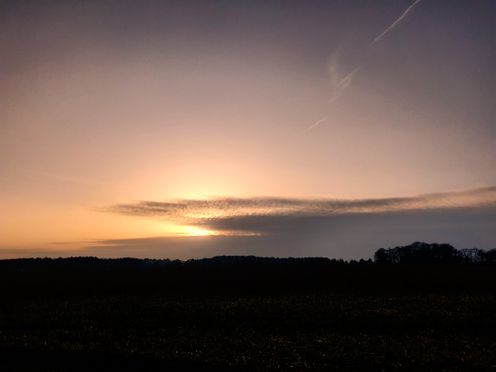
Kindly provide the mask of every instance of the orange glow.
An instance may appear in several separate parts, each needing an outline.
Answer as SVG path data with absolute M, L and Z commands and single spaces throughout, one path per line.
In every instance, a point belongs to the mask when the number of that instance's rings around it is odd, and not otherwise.
M 216 232 L 207 229 L 195 227 L 196 226 L 181 226 L 177 234 L 179 235 L 192 236 L 205 236 L 218 235 L 214 233 Z

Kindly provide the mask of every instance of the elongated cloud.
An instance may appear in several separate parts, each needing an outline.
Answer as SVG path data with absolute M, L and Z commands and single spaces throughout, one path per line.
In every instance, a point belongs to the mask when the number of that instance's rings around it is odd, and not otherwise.
M 415 0 L 397 19 L 374 39 L 368 46 L 372 46 L 378 42 L 397 27 L 405 20 L 408 15 L 422 0 Z
M 329 75 L 331 86 L 331 91 L 332 95 L 330 99 L 330 100 L 334 100 L 336 97 L 338 93 L 339 77 L 339 55 L 338 51 L 334 51 L 331 55 L 330 60 L 328 67 L 329 71 Z
M 478 208 L 490 206 L 496 206 L 496 186 L 465 191 L 430 194 L 410 197 L 371 199 L 319 199 L 273 198 L 268 197 L 256 198 L 219 198 L 204 200 L 178 200 L 170 202 L 144 201 L 136 203 L 115 205 L 110 207 L 107 211 L 121 214 L 152 217 L 175 221 L 180 223 L 203 226 L 213 225 L 219 230 L 246 231 L 256 233 L 262 230 L 270 230 L 267 226 L 276 226 L 283 229 L 287 222 L 302 219 L 308 220 L 347 215 L 365 215 L 398 212 L 453 209 L 458 208 Z

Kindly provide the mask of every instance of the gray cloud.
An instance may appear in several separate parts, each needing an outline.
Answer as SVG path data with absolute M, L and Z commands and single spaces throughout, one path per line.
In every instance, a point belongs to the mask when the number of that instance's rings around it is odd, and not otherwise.
M 370 199 L 309 199 L 287 198 L 217 198 L 206 200 L 145 201 L 111 206 L 107 211 L 123 214 L 171 220 L 215 231 L 221 235 L 204 237 L 167 237 L 143 239 L 108 240 L 94 243 L 87 252 L 98 255 L 111 256 L 123 255 L 179 258 L 202 257 L 225 254 L 250 254 L 266 256 L 323 256 L 349 259 L 370 257 L 378 247 L 408 244 L 414 241 L 447 242 L 463 248 L 476 246 L 487 249 L 492 248 L 495 244 L 493 232 L 496 228 L 496 186 L 462 191 L 431 194 L 409 197 Z
M 371 257 L 377 248 L 409 244 L 415 241 L 438 242 L 450 243 L 459 248 L 477 247 L 487 249 L 496 247 L 494 232 L 496 228 L 496 206 L 433 209 L 361 214 L 360 213 L 322 216 L 302 215 L 236 216 L 201 221 L 202 226 L 219 230 L 242 230 L 263 232 L 259 235 L 176 237 L 154 237 L 130 239 L 112 239 L 95 241 L 87 244 L 83 249 L 58 252 L 51 250 L 39 251 L 37 255 L 46 256 L 73 255 L 89 255 L 103 257 L 141 257 L 182 259 L 208 257 L 220 255 L 297 256 L 322 256 L 334 258 L 354 259 Z
M 408 197 L 373 199 L 308 199 L 267 197 L 259 198 L 218 198 L 203 200 L 179 200 L 162 202 L 154 201 L 144 201 L 128 204 L 119 204 L 106 209 L 111 212 L 128 215 L 143 216 L 158 218 L 205 227 L 224 232 L 240 232 L 256 234 L 264 234 L 288 230 L 296 222 L 311 225 L 313 220 L 323 219 L 327 220 L 335 216 L 358 215 L 371 215 L 417 211 L 442 210 L 457 208 L 482 208 L 496 205 L 496 187 L 488 187 L 463 191 L 439 193 Z
M 227 198 L 208 200 L 180 200 L 172 202 L 143 202 L 114 206 L 107 209 L 113 212 L 154 218 L 186 220 L 198 227 L 219 231 L 219 236 L 174 236 L 127 239 L 110 239 L 82 242 L 82 248 L 76 248 L 69 242 L 49 247 L 25 251 L 0 249 L 0 257 L 38 256 L 68 256 L 87 255 L 103 257 L 138 257 L 183 259 L 227 255 L 292 256 L 324 256 L 334 258 L 354 259 L 371 257 L 377 248 L 408 244 L 417 241 L 450 243 L 459 248 L 479 247 L 485 249 L 495 248 L 496 214 L 496 187 L 485 188 L 460 192 L 432 194 L 415 197 L 382 199 L 350 200 L 317 200 L 282 198 L 255 198 L 251 199 Z M 216 212 L 216 217 L 183 217 L 194 213 L 204 213 L 206 209 Z M 234 235 L 227 234 L 232 231 L 239 232 Z M 259 211 L 251 214 L 246 210 Z

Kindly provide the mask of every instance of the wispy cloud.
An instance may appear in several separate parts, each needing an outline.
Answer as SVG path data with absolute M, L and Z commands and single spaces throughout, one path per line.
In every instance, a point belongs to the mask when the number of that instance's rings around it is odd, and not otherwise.
M 339 51 L 335 50 L 332 54 L 331 52 L 330 60 L 328 66 L 329 76 L 331 87 L 331 95 L 332 93 L 330 100 L 334 100 L 338 93 L 339 77 Z
M 390 25 L 385 29 L 376 37 L 375 37 L 369 45 L 370 46 L 372 46 L 378 42 L 397 27 L 405 20 L 408 15 L 422 0 L 415 0 L 411 5 L 407 7 L 405 11 Z
M 334 51 L 331 55 L 329 66 L 329 75 L 331 86 L 331 96 L 329 100 L 329 104 L 334 103 L 341 95 L 351 84 L 354 76 L 358 73 L 361 68 L 360 65 L 349 72 L 344 76 L 341 75 L 340 60 L 340 55 L 339 51 Z

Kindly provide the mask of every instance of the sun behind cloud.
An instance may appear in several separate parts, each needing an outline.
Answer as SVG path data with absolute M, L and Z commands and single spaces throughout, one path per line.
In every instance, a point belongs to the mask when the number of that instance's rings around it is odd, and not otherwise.
M 215 235 L 217 234 L 213 231 L 206 229 L 198 227 L 192 226 L 180 226 L 177 234 L 179 235 L 190 236 L 210 236 Z

